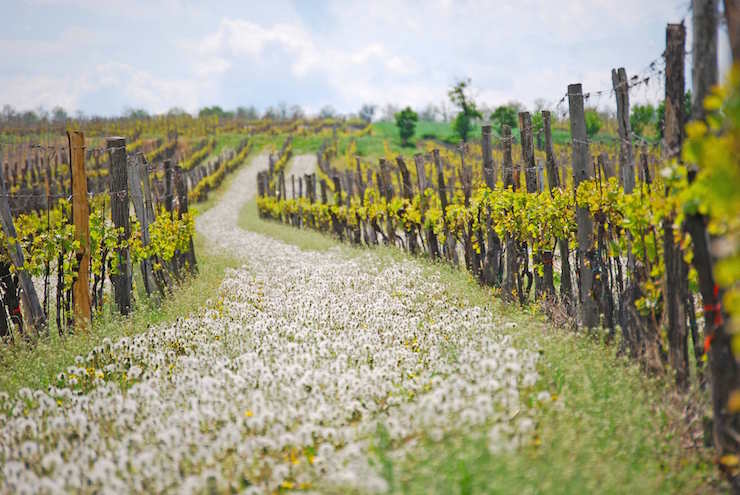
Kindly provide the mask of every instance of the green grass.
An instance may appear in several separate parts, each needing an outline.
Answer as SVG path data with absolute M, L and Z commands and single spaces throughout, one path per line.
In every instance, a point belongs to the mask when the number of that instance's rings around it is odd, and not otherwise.
M 280 223 L 266 221 L 259 218 L 255 201 L 250 201 L 240 210 L 238 218 L 238 226 L 246 230 L 257 232 L 284 242 L 293 244 L 304 250 L 325 251 L 332 247 L 336 246 L 336 243 L 331 239 L 315 231 L 299 231 L 299 230 Z
M 616 347 L 568 330 L 553 328 L 536 309 L 503 304 L 488 288 L 481 287 L 467 272 L 424 258 L 415 258 L 429 275 L 439 277 L 449 296 L 461 303 L 487 308 L 497 317 L 517 323 L 516 329 L 508 330 L 516 345 L 538 351 L 541 356 L 539 367 L 541 378 L 536 391 L 545 390 L 557 395 L 562 406 L 542 405 L 538 407 L 537 441 L 509 455 L 490 455 L 486 443 L 487 428 L 458 432 L 438 442 L 423 437 L 407 459 L 394 461 L 390 453 L 391 446 L 380 430 L 373 443 L 373 461 L 391 484 L 393 493 L 433 493 L 675 493 L 718 492 L 722 489 L 708 449 L 687 450 L 681 433 L 686 421 L 667 378 L 649 378 L 633 364 L 616 355 Z M 340 254 L 352 256 L 370 251 L 341 244 L 327 236 L 258 218 L 252 201 L 240 214 L 240 226 L 293 244 L 303 249 L 324 249 L 340 245 Z M 371 251 L 386 261 L 411 258 L 399 249 L 380 247 Z M 535 391 L 526 391 L 522 400 L 532 400 Z

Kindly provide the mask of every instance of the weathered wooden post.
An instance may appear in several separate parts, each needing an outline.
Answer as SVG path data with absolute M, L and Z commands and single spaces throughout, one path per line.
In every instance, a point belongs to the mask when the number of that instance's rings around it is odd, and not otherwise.
M 506 299 L 511 300 L 516 299 L 516 291 L 518 275 L 518 250 L 515 239 L 512 234 L 507 232 L 505 236 L 505 257 L 506 271 L 503 288 L 503 294 Z M 512 140 L 511 129 L 509 125 L 505 124 L 502 127 L 503 162 L 502 167 L 503 183 L 505 188 L 511 188 L 516 191 L 516 186 L 514 179 L 512 156 Z
M 534 154 L 533 136 L 531 115 L 527 112 L 520 112 L 519 115 L 522 157 L 525 174 L 526 189 L 528 194 L 534 194 L 538 192 L 537 179 L 537 169 Z M 521 246 L 522 261 L 524 266 L 524 271 L 529 278 L 533 275 L 529 272 L 529 256 L 527 243 L 523 242 Z M 539 298 L 543 292 L 543 281 L 537 269 L 533 270 L 535 286 L 535 299 Z M 533 262 L 535 265 L 541 262 L 541 254 L 537 253 L 533 253 Z M 527 294 L 520 294 L 520 298 L 525 301 L 529 296 L 527 289 Z
M 285 180 L 284 171 L 280 169 L 278 176 L 278 200 L 281 201 L 286 199 L 286 193 Z
M 264 190 L 262 176 L 263 172 L 261 171 L 260 170 L 257 174 L 256 178 L 258 191 L 258 197 L 263 197 L 264 195 Z M 261 212 L 260 215 L 261 217 Z
M 487 248 L 485 254 L 483 270 L 483 279 L 484 283 L 494 286 L 500 285 L 499 275 L 500 271 L 501 249 L 501 242 L 492 225 L 490 205 L 486 212 L 486 222 Z M 495 165 L 492 154 L 491 141 L 491 124 L 486 124 L 482 126 L 482 139 L 481 144 L 483 163 L 483 175 L 485 183 L 489 190 L 494 194 L 496 182 L 496 175 Z
M 332 176 L 332 181 L 334 185 L 334 200 L 337 207 L 342 207 L 342 189 L 340 177 L 336 175 Z M 335 213 L 330 209 L 330 214 L 334 232 L 336 233 L 340 240 L 340 241 L 344 241 L 344 227 L 341 221 Z
M 129 197 L 126 161 L 125 138 L 121 137 L 112 137 L 105 140 L 109 155 L 111 184 L 111 215 L 114 226 L 121 231 L 118 238 L 121 245 L 116 249 L 117 263 L 117 268 L 111 276 L 113 285 L 115 301 L 122 315 L 127 315 L 131 307 L 131 282 L 130 254 L 127 246 L 122 245 L 130 238 L 129 205 Z
M 178 199 L 178 208 L 177 213 L 178 219 L 182 219 L 189 211 L 188 202 L 187 190 L 184 179 L 182 170 L 180 166 L 174 166 L 174 183 L 176 192 Z M 187 264 L 191 274 L 195 275 L 198 271 L 196 259 L 194 251 L 194 245 L 192 236 L 189 236 L 188 243 L 188 248 L 186 252 L 180 253 L 181 261 L 181 266 Z
M 383 181 L 379 181 L 379 187 L 381 187 L 381 194 L 383 194 L 386 200 L 387 204 L 391 203 L 394 194 L 390 169 L 386 159 L 380 157 L 379 161 L 380 167 L 380 174 Z M 395 227 L 391 218 L 390 215 L 387 215 L 386 222 L 386 243 L 389 245 L 395 245 Z
M 521 112 L 518 114 L 519 118 L 523 165 L 525 170 L 525 179 L 527 192 L 531 194 L 537 192 L 537 177 L 533 143 L 532 124 L 530 112 Z
M 21 290 L 21 299 L 32 321 L 30 323 L 34 331 L 38 336 L 45 328 L 48 335 L 48 328 L 46 328 L 46 319 L 32 280 L 24 267 L 25 262 L 23 253 L 17 239 L 17 232 L 14 226 L 3 169 L 0 165 L 0 220 L 7 243 L 7 250 L 8 254 L 17 274 Z M 21 307 L 9 308 L 11 317 L 20 317 Z M 84 142 L 79 132 L 80 140 L 79 148 L 81 152 L 84 148 Z M 88 295 L 88 322 L 90 312 Z M 89 241 L 87 245 L 89 254 Z
M 692 120 L 701 120 L 705 119 L 704 99 L 718 82 L 718 65 L 717 61 L 718 33 L 718 0 L 692 0 L 692 20 L 693 32 L 692 55 L 692 103 L 691 116 Z
M 688 334 L 686 309 L 684 305 L 688 270 L 684 262 L 680 248 L 674 243 L 674 214 L 664 217 L 662 224 L 664 233 L 663 243 L 666 279 L 665 290 L 665 305 L 668 321 L 669 361 L 676 374 L 676 381 L 679 388 L 684 389 L 688 386 L 689 371 L 688 366 Z M 669 24 L 666 31 L 665 112 L 665 121 L 664 136 L 667 159 L 679 159 L 683 138 L 684 116 L 684 89 L 685 27 L 681 24 Z
M 77 256 L 78 266 L 78 275 L 72 286 L 73 310 L 75 327 L 82 328 L 87 328 L 91 321 L 91 306 L 89 290 L 90 274 L 90 266 L 89 211 L 87 181 L 85 167 L 85 149 L 84 134 L 80 131 L 68 131 L 68 136 L 70 159 L 72 203 L 72 214 L 75 231 L 75 240 L 79 242 L 80 246 Z
M 576 207 L 578 250 L 578 261 L 580 289 L 579 293 L 582 324 L 590 329 L 595 328 L 599 323 L 598 307 L 592 291 L 593 283 L 593 269 L 592 264 L 595 260 L 593 243 L 593 224 L 590 213 L 586 208 Z M 591 172 L 589 152 L 589 144 L 587 138 L 584 108 L 584 98 L 581 84 L 570 84 L 567 89 L 569 105 L 570 124 L 573 150 L 573 179 L 575 189 L 583 181 L 591 178 Z
M 418 153 L 414 155 L 414 159 L 417 175 L 418 185 L 421 197 L 420 207 L 421 213 L 421 220 L 422 226 L 425 222 L 425 217 L 428 204 L 427 193 L 427 189 L 430 188 L 430 184 L 426 177 L 425 162 L 424 155 Z M 432 259 L 438 259 L 440 256 L 439 247 L 436 234 L 434 232 L 432 227 L 428 227 L 426 232 L 427 248 Z
M 612 69 L 612 78 L 613 88 L 616 96 L 617 108 L 618 131 L 620 143 L 619 151 L 620 169 L 620 180 L 626 193 L 631 193 L 635 186 L 635 164 L 633 154 L 632 135 L 630 122 L 629 91 L 628 79 L 624 68 Z
M 323 204 L 327 204 L 327 187 L 326 183 L 324 179 L 321 179 L 320 183 L 321 195 L 321 203 Z
M 151 243 L 149 227 L 150 224 L 149 217 L 146 211 L 144 196 L 141 183 L 142 168 L 146 174 L 146 166 L 143 162 L 143 157 L 140 153 L 136 156 L 128 156 L 128 176 L 129 190 L 137 219 L 140 225 L 143 246 L 146 247 Z M 145 289 L 148 296 L 152 296 L 158 288 L 154 275 L 152 261 L 149 257 L 141 261 L 140 268 Z
M 165 210 L 172 215 L 174 208 L 174 198 L 172 188 L 172 161 L 168 159 L 164 161 L 164 169 L 165 173 L 164 182 L 165 189 L 164 198 L 164 202 Z

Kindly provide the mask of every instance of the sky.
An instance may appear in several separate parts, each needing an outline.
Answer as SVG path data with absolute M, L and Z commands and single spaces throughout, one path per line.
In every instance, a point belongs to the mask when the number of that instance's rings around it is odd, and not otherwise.
M 569 83 L 582 82 L 585 92 L 611 88 L 611 68 L 625 67 L 629 75 L 643 74 L 650 61 L 659 60 L 665 46 L 665 24 L 686 18 L 690 29 L 689 0 L 426 0 L 316 1 L 280 0 L 242 1 L 147 0 L 0 0 L 4 21 L 0 36 L 0 105 L 9 104 L 19 110 L 61 106 L 70 112 L 81 111 L 88 115 L 120 115 L 128 108 L 141 108 L 156 114 L 177 106 L 193 113 L 205 106 L 218 105 L 227 109 L 252 105 L 261 110 L 279 103 L 296 104 L 313 114 L 328 104 L 341 113 L 356 112 L 363 103 L 407 105 L 417 108 L 446 101 L 448 88 L 460 79 L 471 78 L 474 98 L 492 107 L 515 99 L 531 109 L 538 98 L 554 106 L 563 96 Z M 658 101 L 665 90 L 656 78 L 630 92 L 632 101 Z M 729 49 L 724 32 L 720 38 L 720 66 L 728 65 Z M 604 107 L 613 106 L 609 94 L 589 103 Z

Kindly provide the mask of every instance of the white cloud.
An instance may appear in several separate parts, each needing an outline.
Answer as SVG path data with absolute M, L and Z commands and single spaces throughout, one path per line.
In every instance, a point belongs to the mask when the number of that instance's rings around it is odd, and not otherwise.
M 425 3 L 378 0 L 363 4 L 338 0 L 328 0 L 319 4 L 291 4 L 281 0 L 250 6 L 235 2 L 212 10 L 205 4 L 183 0 L 111 0 L 102 14 L 98 3 L 91 0 L 31 0 L 32 7 L 42 13 L 58 7 L 75 12 L 75 22 L 48 41 L 28 30 L 25 35 L 0 39 L 0 81 L 5 99 L 21 109 L 61 104 L 72 109 L 85 104 L 89 113 L 100 111 L 89 96 L 107 90 L 130 106 L 160 111 L 176 105 L 192 110 L 203 104 L 254 104 L 262 108 L 281 100 L 315 109 L 329 103 L 341 111 L 355 111 L 363 102 L 408 104 L 416 107 L 446 99 L 449 86 L 461 77 L 471 77 L 479 99 L 491 106 L 515 99 L 529 105 L 539 97 L 556 103 L 569 83 L 579 81 L 587 91 L 610 87 L 610 68 L 624 65 L 632 75 L 663 51 L 665 22 L 679 20 L 686 12 L 687 0 L 568 0 L 454 0 L 429 0 Z M 142 29 L 136 50 L 119 41 L 129 35 L 130 22 L 116 23 L 119 18 L 158 27 Z M 661 97 L 659 84 L 635 90 L 634 100 Z M 85 60 L 76 60 L 67 54 L 85 52 Z

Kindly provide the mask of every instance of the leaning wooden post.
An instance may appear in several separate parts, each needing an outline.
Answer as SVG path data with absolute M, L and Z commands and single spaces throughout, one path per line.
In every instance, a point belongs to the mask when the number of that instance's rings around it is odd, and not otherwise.
M 114 290 L 114 298 L 121 314 L 126 316 L 131 310 L 131 281 L 130 254 L 127 246 L 122 245 L 130 239 L 129 205 L 129 197 L 126 161 L 125 138 L 121 137 L 107 138 L 107 147 L 109 155 L 111 184 L 111 215 L 114 226 L 121 230 L 118 239 L 121 244 L 116 250 L 116 254 L 118 266 L 116 272 L 111 276 Z
M 624 68 L 612 69 L 612 78 L 613 88 L 616 96 L 617 108 L 618 131 L 620 143 L 619 151 L 620 175 L 620 180 L 623 185 L 625 193 L 631 193 L 635 186 L 635 165 L 633 153 L 632 136 L 630 121 L 629 96 L 629 90 L 627 74 Z
M 128 157 L 128 177 L 129 189 L 136 216 L 139 222 L 141 230 L 141 239 L 143 247 L 146 248 L 150 243 L 149 217 L 146 210 L 144 195 L 141 183 L 141 173 L 142 169 L 146 173 L 146 166 L 143 162 L 143 158 L 141 154 Z M 156 296 L 157 284 L 153 270 L 152 259 L 148 257 L 139 262 L 145 289 L 148 296 Z
M 31 278 L 24 268 L 25 260 L 20 246 L 17 240 L 17 233 L 14 225 L 2 166 L 0 166 L 0 219 L 7 244 L 7 251 L 18 277 L 21 288 L 21 299 L 31 318 L 31 324 L 36 334 L 40 334 L 46 328 L 46 319 Z M 7 308 L 19 316 L 21 312 L 20 308 Z M 80 132 L 80 151 L 82 151 L 84 143 Z M 89 298 L 88 294 L 88 322 L 90 313 Z M 89 247 L 88 248 L 88 264 L 89 268 Z M 48 327 L 45 331 L 48 335 Z M 84 289 L 87 290 L 87 284 Z M 89 241 L 86 245 L 89 246 Z
M 669 361 L 676 374 L 676 381 L 679 388 L 684 389 L 688 387 L 689 372 L 688 357 L 688 333 L 686 308 L 684 304 L 685 294 L 688 290 L 687 280 L 688 268 L 684 263 L 681 251 L 674 241 L 674 213 L 669 213 L 662 221 L 664 235 L 663 242 L 666 281 L 665 288 L 665 304 L 668 321 Z M 665 110 L 665 125 L 664 132 L 665 148 L 668 160 L 679 159 L 683 138 L 684 116 L 684 90 L 685 28 L 683 24 L 669 24 L 666 31 Z
M 578 261 L 580 289 L 579 293 L 582 324 L 590 329 L 596 327 L 599 323 L 598 307 L 592 291 L 593 283 L 593 269 L 592 264 L 595 259 L 593 245 L 593 222 L 588 209 L 576 206 L 578 252 Z M 584 98 L 581 84 L 570 84 L 567 89 L 569 105 L 570 125 L 573 150 L 573 182 L 576 189 L 581 182 L 591 178 L 591 161 L 589 155 L 589 145 L 587 138 L 584 108 Z
M 85 167 L 85 149 L 84 136 L 81 131 L 68 131 L 68 136 L 70 159 L 72 199 L 72 214 L 75 231 L 75 240 L 79 242 L 80 246 L 77 256 L 78 266 L 78 275 L 72 286 L 73 309 L 75 328 L 87 328 L 91 321 L 91 304 L 89 291 L 90 271 L 90 254 L 89 211 L 87 181 Z
M 178 208 L 177 215 L 180 220 L 189 213 L 187 189 L 184 179 L 182 168 L 179 166 L 174 166 L 174 183 L 176 192 L 178 199 Z M 194 275 L 198 272 L 197 264 L 194 249 L 193 236 L 189 235 L 187 252 L 181 253 L 182 259 L 188 266 L 190 273 Z

